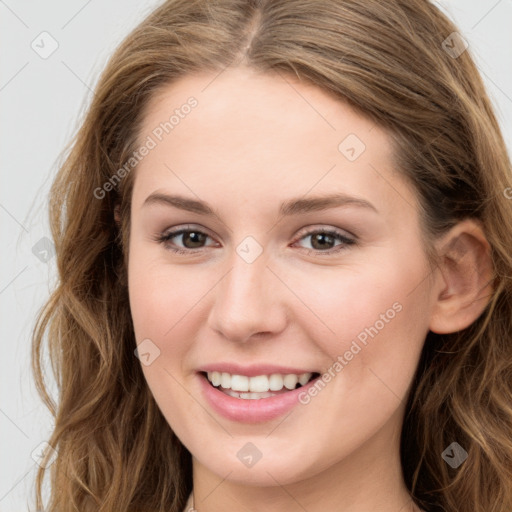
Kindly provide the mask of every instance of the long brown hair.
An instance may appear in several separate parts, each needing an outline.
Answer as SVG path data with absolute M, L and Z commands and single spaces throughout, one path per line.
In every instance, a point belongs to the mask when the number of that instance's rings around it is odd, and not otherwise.
M 135 169 L 125 165 L 139 145 L 138 134 L 147 101 L 164 86 L 195 71 L 218 72 L 242 62 L 260 72 L 290 74 L 330 92 L 390 132 L 394 144 L 397 168 L 416 187 L 426 239 L 432 241 L 463 217 L 479 218 L 493 251 L 494 292 L 484 313 L 467 329 L 449 335 L 428 334 L 409 397 L 402 433 L 401 457 L 405 481 L 416 504 L 431 512 L 503 512 L 512 510 L 512 203 L 505 191 L 510 189 L 510 160 L 491 105 L 469 50 L 453 54 L 457 29 L 437 7 L 425 0 L 297 0 L 275 1 L 241 0 L 168 0 L 140 24 L 117 49 L 99 80 L 93 101 L 54 182 L 50 196 L 50 219 L 56 248 L 59 283 L 38 318 L 33 337 L 33 368 L 38 390 L 56 419 L 49 443 L 59 453 L 50 468 L 51 495 L 45 510 L 181 512 L 192 486 L 191 457 L 169 427 L 149 391 L 134 351 L 136 347 L 128 299 L 126 265 L 131 191 Z M 57 403 L 50 397 L 43 373 L 45 335 L 59 393 Z M 466 450 L 469 458 L 457 468 L 449 467 L 440 454 L 454 441 Z M 42 487 L 46 471 L 39 469 L 36 485 L 37 508 L 43 508 Z M 119 230 L 114 218 L 116 207 L 122 222 Z

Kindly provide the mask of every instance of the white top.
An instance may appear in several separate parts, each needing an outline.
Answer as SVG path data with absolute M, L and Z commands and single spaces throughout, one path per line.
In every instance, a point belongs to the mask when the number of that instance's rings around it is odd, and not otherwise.
M 192 508 L 192 493 L 190 493 L 190 494 L 184 509 L 183 512 L 194 512 L 195 510 L 196 509 Z

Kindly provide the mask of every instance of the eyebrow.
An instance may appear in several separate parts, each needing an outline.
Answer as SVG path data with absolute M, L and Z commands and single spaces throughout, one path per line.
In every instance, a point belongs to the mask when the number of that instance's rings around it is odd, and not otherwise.
M 305 198 L 294 198 L 282 203 L 279 210 L 280 216 L 289 216 L 305 214 L 311 212 L 323 211 L 332 208 L 343 206 L 356 206 L 372 210 L 378 214 L 377 208 L 371 203 L 364 199 L 341 193 Z M 194 213 L 207 216 L 215 216 L 220 217 L 218 214 L 208 203 L 178 195 L 169 195 L 155 192 L 148 196 L 144 202 L 143 206 L 158 204 L 166 205 Z

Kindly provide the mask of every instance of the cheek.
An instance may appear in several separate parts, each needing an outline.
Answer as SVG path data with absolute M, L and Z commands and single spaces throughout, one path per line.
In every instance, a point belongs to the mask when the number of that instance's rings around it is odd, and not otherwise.
M 154 243 L 141 242 L 142 236 L 135 233 L 130 242 L 130 255 L 128 269 L 129 297 L 137 343 L 146 338 L 156 339 L 161 346 L 164 339 L 172 338 L 173 333 L 176 329 L 180 318 L 186 316 L 193 306 L 194 298 L 196 302 L 204 293 L 204 282 L 194 277 L 193 265 L 185 266 L 170 265 L 165 259 L 165 254 Z M 179 349 L 179 345 L 173 344 L 174 348 Z
M 357 265 L 342 267 L 319 267 L 307 273 L 284 267 L 280 271 L 288 288 L 295 291 L 301 301 L 294 300 L 287 291 L 283 291 L 283 306 L 292 310 L 294 322 L 301 326 L 326 352 L 334 357 L 350 349 L 352 340 L 358 340 L 363 346 L 374 338 L 385 338 L 384 333 L 423 332 L 428 324 L 427 317 L 428 309 L 421 284 L 429 273 L 421 250 L 412 251 L 409 246 L 406 260 L 402 255 L 404 251 L 392 251 L 384 249 Z M 156 256 L 154 248 L 135 242 L 130 248 L 130 254 L 128 275 L 129 279 L 130 303 L 137 342 L 147 337 L 162 340 L 183 329 L 191 320 L 186 316 L 195 317 L 202 311 L 200 303 L 209 290 L 213 292 L 220 271 L 215 268 L 203 268 L 200 273 L 193 263 L 186 265 L 172 265 L 165 261 L 165 255 Z M 404 343 L 403 336 L 396 338 L 396 343 Z M 177 351 L 180 345 L 172 344 Z
M 360 379 L 365 368 L 372 365 L 387 368 L 384 373 L 393 378 L 393 370 L 401 366 L 411 378 L 428 327 L 428 306 L 423 284 L 428 273 L 424 255 L 418 245 L 415 249 L 405 243 L 394 248 L 377 248 L 359 261 L 351 261 L 345 266 L 319 266 L 306 272 L 290 266 L 284 266 L 277 270 L 286 283 L 281 293 L 281 305 L 290 312 L 290 323 L 334 362 L 343 355 L 347 368 L 353 375 L 352 383 Z M 150 244 L 135 242 L 131 244 L 128 273 L 131 309 L 137 343 L 148 338 L 154 341 L 161 351 L 161 361 L 169 368 L 177 368 L 186 358 L 188 344 L 178 340 L 192 340 L 205 326 L 219 274 L 217 266 L 203 267 L 200 272 L 194 263 L 179 265 L 168 263 L 163 253 Z M 291 288 L 300 300 L 289 293 Z
M 193 305 L 204 293 L 204 288 L 179 267 L 173 267 L 157 259 L 141 244 L 134 243 L 130 253 L 128 272 L 130 306 L 136 341 L 138 345 L 145 343 L 152 357 L 150 364 L 145 364 L 141 357 L 142 371 L 151 392 L 173 430 L 182 438 L 186 438 L 187 428 L 183 422 L 183 410 L 189 410 L 190 397 L 183 389 L 188 385 L 184 380 L 183 367 L 186 361 L 189 344 L 183 341 L 191 341 L 194 335 L 192 331 L 184 332 L 193 317 Z
M 319 272 L 312 275 L 307 281 L 309 293 L 302 283 L 304 303 L 319 317 L 306 313 L 310 321 L 301 324 L 308 332 L 309 338 L 316 341 L 324 353 L 329 354 L 332 362 L 343 360 L 334 370 L 342 371 L 348 377 L 344 385 L 359 386 L 363 380 L 375 378 L 369 371 L 369 367 L 386 382 L 395 383 L 404 391 L 414 373 L 428 328 L 430 318 L 427 279 L 429 269 L 423 253 L 419 247 L 408 251 L 382 250 L 379 255 L 355 268 L 325 273 Z M 295 285 L 299 285 L 298 278 Z

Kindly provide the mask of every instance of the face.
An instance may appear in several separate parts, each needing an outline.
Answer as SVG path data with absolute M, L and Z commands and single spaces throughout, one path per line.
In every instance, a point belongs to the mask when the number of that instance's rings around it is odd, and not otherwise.
M 404 406 L 428 328 L 433 301 L 414 191 L 394 169 L 390 140 L 386 132 L 322 90 L 289 77 L 265 75 L 241 67 L 219 75 L 195 74 L 172 84 L 151 100 L 141 127 L 139 142 L 147 148 L 136 170 L 132 200 L 128 274 L 131 311 L 145 379 L 170 426 L 191 453 L 196 466 L 234 482 L 267 485 L 294 483 L 347 464 L 356 456 L 374 460 L 396 456 Z

